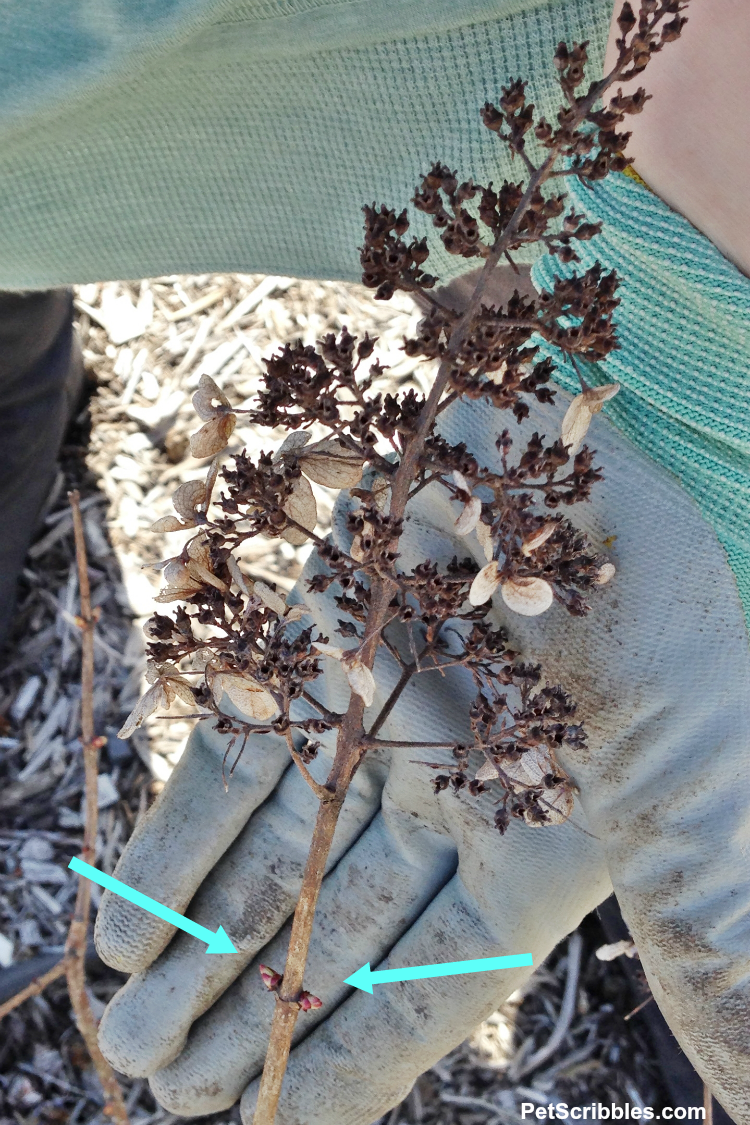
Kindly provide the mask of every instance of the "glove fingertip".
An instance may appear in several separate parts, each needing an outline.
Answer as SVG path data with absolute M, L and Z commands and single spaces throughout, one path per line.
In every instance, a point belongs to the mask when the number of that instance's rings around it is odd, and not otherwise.
M 104 891 L 97 916 L 94 931 L 95 946 L 100 957 L 108 966 L 121 972 L 132 974 L 146 969 L 164 949 L 175 932 L 174 926 L 146 912 L 109 891 Z

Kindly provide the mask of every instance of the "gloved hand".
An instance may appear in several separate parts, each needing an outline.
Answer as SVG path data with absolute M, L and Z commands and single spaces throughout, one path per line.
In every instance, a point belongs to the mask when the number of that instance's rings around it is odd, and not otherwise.
M 573 694 L 589 733 L 588 748 L 561 755 L 581 791 L 570 822 L 535 830 L 515 820 L 504 837 L 494 829 L 492 799 L 432 792 L 430 771 L 414 758 L 441 760 L 442 751 L 393 750 L 366 758 L 344 808 L 318 909 L 305 985 L 325 1006 L 301 1015 L 278 1115 L 279 1125 L 367 1125 L 403 1098 L 417 1076 L 458 1043 L 527 977 L 524 969 L 377 986 L 373 997 L 353 990 L 342 981 L 365 962 L 393 967 L 531 951 L 536 965 L 614 886 L 658 1003 L 690 1059 L 736 1122 L 750 1122 L 750 1059 L 747 1032 L 750 989 L 750 788 L 746 760 L 750 726 L 750 649 L 736 584 L 716 535 L 674 477 L 644 456 L 599 414 L 588 435 L 607 477 L 588 504 L 571 509 L 571 516 L 616 563 L 617 575 L 593 597 L 590 615 L 573 619 L 557 604 L 539 618 L 519 618 L 497 601 L 495 617 L 509 629 L 511 644 Z M 134 975 L 110 1003 L 101 1023 L 101 1048 L 114 1066 L 129 1075 L 148 1075 L 159 1103 L 182 1115 L 222 1111 L 242 1095 L 243 1120 L 250 1124 L 274 1001 L 259 978 L 259 961 L 280 971 L 317 803 L 280 741 L 260 736 L 248 746 L 226 794 L 220 781 L 224 741 L 205 723 L 198 726 L 168 785 L 136 831 L 116 870 L 117 877 L 214 930 L 222 924 L 240 952 L 207 957 L 203 944 L 106 892 L 95 935 L 105 962 Z M 417 676 L 380 734 L 385 739 L 441 742 L 466 736 L 466 701 L 473 693 L 463 670 Z M 432 486 L 415 500 L 401 554 L 405 568 L 428 556 L 444 566 L 456 554 L 485 562 L 476 538 L 455 535 L 456 507 Z M 482 403 L 455 404 L 440 424 L 449 441 L 466 440 L 481 464 L 496 466 L 497 413 Z M 557 437 L 569 397 L 559 391 L 555 406 L 532 405 L 530 419 L 513 430 L 520 444 L 535 430 Z M 322 631 L 333 637 L 339 614 L 330 597 L 309 594 L 303 578 L 299 589 Z M 335 706 L 347 695 L 331 660 L 324 681 L 314 685 Z M 394 682 L 394 670 L 385 659 L 376 665 L 376 714 Z M 321 780 L 328 770 L 329 743 L 310 769 Z M 332 534 L 347 543 L 341 499 Z M 305 577 L 321 565 L 312 556 Z

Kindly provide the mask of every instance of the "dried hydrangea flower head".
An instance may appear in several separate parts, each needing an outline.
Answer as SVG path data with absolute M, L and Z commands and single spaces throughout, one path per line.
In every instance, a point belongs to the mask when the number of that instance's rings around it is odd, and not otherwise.
M 571 813 L 575 788 L 557 759 L 563 744 L 574 751 L 586 741 L 572 698 L 513 652 L 492 614 L 542 616 L 554 605 L 575 616 L 586 614 L 590 598 L 614 576 L 614 568 L 562 512 L 588 499 L 603 474 L 585 440 L 591 419 L 618 390 L 618 384 L 590 387 L 581 372 L 616 349 L 617 275 L 596 265 L 531 298 L 516 290 L 503 306 L 483 300 L 489 277 L 520 248 L 536 242 L 565 263 L 580 261 L 575 246 L 599 233 L 602 226 L 567 208 L 565 191 L 548 190 L 552 181 L 574 175 L 588 185 L 628 166 L 621 123 L 646 105 L 644 89 L 596 108 L 609 88 L 638 74 L 684 24 L 682 0 L 642 0 L 637 18 L 627 1 L 619 16 L 618 60 L 610 74 L 584 89 L 587 43 L 559 44 L 554 59 L 563 98 L 555 124 L 536 117 L 521 78 L 508 82 L 497 105 L 485 104 L 480 117 L 529 174 L 526 183 L 479 184 L 436 162 L 417 185 L 412 204 L 429 218 L 447 253 L 483 263 L 476 289 L 461 312 L 440 299 L 426 238 L 410 237 L 409 213 L 374 203 L 364 207 L 363 282 L 383 301 L 399 291 L 419 295 L 429 309 L 404 352 L 440 364 L 429 393 L 380 394 L 373 338 L 329 334 L 315 345 L 287 344 L 268 360 L 256 403 L 241 409 L 205 374 L 192 401 L 203 424 L 190 441 L 194 456 L 212 458 L 206 477 L 181 486 L 172 498 L 176 513 L 155 525 L 159 531 L 195 530 L 181 552 L 164 562 L 160 603 L 180 603 L 170 616 L 158 613 L 148 622 L 150 687 L 120 732 L 126 737 L 151 713 L 179 696 L 213 718 L 236 761 L 253 734 L 252 753 L 262 753 L 263 733 L 279 734 L 320 804 L 284 975 L 261 966 L 263 980 L 277 995 L 277 1007 L 255 1121 L 271 1125 L 297 1014 L 321 1003 L 301 988 L 314 907 L 341 805 L 363 754 L 392 744 L 377 735 L 411 679 L 460 665 L 469 671 L 477 691 L 465 716 L 465 740 L 441 747 L 447 760 L 431 763 L 434 790 L 495 799 L 495 827 L 504 833 L 513 817 L 535 827 L 562 823 Z M 314 594 L 328 593 L 341 614 L 338 631 L 346 643 L 320 634 L 304 606 L 290 606 L 269 586 L 244 576 L 239 559 L 241 544 L 258 535 L 315 545 L 322 565 L 308 584 Z M 428 484 L 453 502 L 456 536 L 475 536 L 487 562 L 480 568 L 470 554 L 443 567 L 426 557 L 409 570 L 402 565 L 400 543 L 411 502 Z M 552 403 L 554 364 L 530 341 L 537 332 L 578 369 L 582 383 L 556 438 L 534 433 L 526 442 L 514 442 L 514 425 L 529 416 L 530 402 Z M 460 398 L 483 401 L 512 416 L 498 431 L 496 464 L 484 467 L 465 444 L 447 441 L 438 425 L 440 413 Z M 350 491 L 350 551 L 316 534 L 317 512 L 311 482 Z M 288 432 L 279 447 L 251 458 L 245 450 L 225 454 L 240 413 L 256 424 Z M 318 701 L 315 682 L 334 661 L 351 689 L 346 710 L 334 713 Z M 397 686 L 375 714 L 365 714 L 378 697 L 373 665 L 379 648 L 398 665 Z M 315 781 L 306 767 L 326 732 L 336 742 L 335 757 L 325 786 Z M 406 631 L 413 657 L 403 657 L 395 641 L 396 630 Z M 461 636 L 459 653 L 444 640 L 450 623 L 452 637 Z

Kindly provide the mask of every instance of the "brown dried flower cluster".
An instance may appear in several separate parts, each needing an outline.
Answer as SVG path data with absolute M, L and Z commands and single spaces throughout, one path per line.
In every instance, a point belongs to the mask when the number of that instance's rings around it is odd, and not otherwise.
M 614 576 L 614 567 L 560 511 L 586 500 L 602 474 L 584 441 L 591 418 L 620 387 L 587 385 L 579 367 L 604 358 L 616 347 L 617 277 L 596 265 L 532 299 L 516 291 L 504 307 L 482 301 L 490 273 L 526 243 L 540 243 L 564 262 L 579 262 L 575 243 L 595 236 L 602 226 L 565 207 L 566 193 L 544 193 L 548 180 L 572 175 L 589 184 L 629 166 L 624 151 L 629 134 L 617 131 L 627 115 L 641 112 L 648 97 L 642 89 L 595 108 L 608 88 L 641 72 L 652 54 L 677 37 L 684 22 L 681 0 L 642 0 L 637 18 L 626 1 L 619 16 L 618 61 L 610 74 L 584 88 L 587 43 L 560 44 L 554 57 L 563 99 L 555 125 L 535 115 L 520 78 L 503 87 L 498 106 L 486 104 L 480 117 L 526 168 L 528 182 L 480 185 L 436 162 L 417 187 L 412 203 L 430 217 L 447 252 L 485 263 L 475 290 L 463 312 L 446 305 L 425 267 L 431 254 L 426 239 L 409 238 L 409 215 L 375 204 L 364 207 L 363 282 L 386 301 L 398 290 L 420 294 L 430 307 L 405 353 L 440 362 L 430 394 L 383 395 L 372 388 L 380 367 L 370 361 L 376 341 L 342 331 L 311 346 L 289 345 L 269 359 L 258 402 L 245 412 L 252 422 L 289 431 L 280 447 L 253 460 L 243 451 L 221 463 L 239 411 L 205 374 L 193 399 L 203 425 L 191 440 L 193 455 L 212 458 L 206 478 L 182 485 L 174 495 L 175 513 L 155 525 L 161 531 L 196 529 L 183 551 L 163 563 L 162 603 L 181 602 L 172 615 L 156 614 L 149 622 L 149 688 L 122 729 L 123 738 L 150 714 L 179 697 L 212 717 L 238 759 L 251 735 L 280 734 L 320 804 L 284 976 L 263 967 L 263 980 L 278 995 L 267 1068 L 259 1096 L 255 1125 L 271 1125 L 298 1011 L 321 1004 L 301 988 L 313 911 L 341 805 L 361 757 L 375 747 L 422 745 L 383 741 L 377 736 L 411 678 L 461 665 L 470 672 L 477 690 L 466 716 L 466 740 L 443 745 L 450 762 L 432 762 L 435 789 L 495 798 L 497 828 L 504 833 L 513 816 L 533 826 L 561 823 L 572 810 L 574 786 L 556 759 L 560 746 L 580 747 L 586 738 L 565 688 L 543 683 L 541 668 L 524 663 L 490 619 L 494 594 L 512 614 L 540 615 L 557 602 L 574 616 L 589 612 L 587 598 Z M 482 466 L 465 444 L 452 444 L 440 434 L 439 415 L 458 398 L 482 399 L 520 421 L 529 414 L 529 401 L 552 402 L 554 365 L 529 342 L 535 331 L 573 361 L 581 379 L 581 392 L 569 406 L 560 436 L 548 443 L 538 432 L 516 450 L 510 424 L 497 439 L 500 470 Z M 337 639 L 320 635 L 305 604 L 288 605 L 269 585 L 244 576 L 237 555 L 245 539 L 260 534 L 298 544 L 313 539 L 324 567 L 308 583 L 311 593 L 329 592 L 340 613 Z M 443 491 L 460 505 L 454 532 L 477 537 L 487 561 L 480 569 L 468 554 L 443 568 L 427 557 L 408 571 L 401 564 L 400 543 L 409 504 L 426 487 Z M 349 491 L 350 551 L 316 535 L 317 511 L 310 481 Z M 319 702 L 315 685 L 329 660 L 340 664 L 352 692 L 345 712 L 332 712 Z M 336 753 L 326 785 L 317 784 L 306 767 L 317 751 L 316 736 L 335 730 Z M 382 647 L 399 667 L 398 684 L 376 713 L 375 654 Z M 312 426 L 327 431 L 324 440 L 311 441 Z M 538 164 L 526 149 L 530 137 L 536 141 Z M 262 753 L 263 738 L 254 738 L 252 753 Z

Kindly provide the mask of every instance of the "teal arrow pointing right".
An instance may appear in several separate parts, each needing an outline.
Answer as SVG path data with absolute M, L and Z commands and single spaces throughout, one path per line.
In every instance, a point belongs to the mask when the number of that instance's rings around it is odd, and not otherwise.
M 216 932 L 200 925 L 113 877 L 73 856 L 69 863 L 69 868 L 132 903 L 181 929 L 207 944 L 206 954 L 222 954 L 238 952 L 221 925 Z
M 432 978 L 468 973 L 528 966 L 533 966 L 532 954 L 519 954 L 452 962 L 431 965 L 372 971 L 368 962 L 343 982 L 373 995 L 373 984 Z

